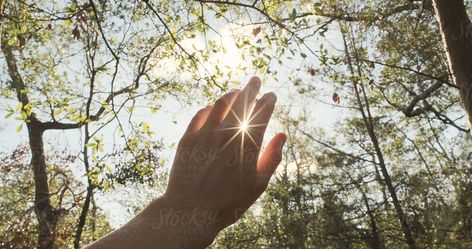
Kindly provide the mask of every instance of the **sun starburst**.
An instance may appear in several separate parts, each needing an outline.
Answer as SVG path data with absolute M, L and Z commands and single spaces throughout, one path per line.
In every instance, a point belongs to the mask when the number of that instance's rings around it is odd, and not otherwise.
M 239 132 L 243 133 L 248 131 L 249 125 L 250 124 L 246 121 L 245 121 L 241 122 L 241 123 L 239 127 Z

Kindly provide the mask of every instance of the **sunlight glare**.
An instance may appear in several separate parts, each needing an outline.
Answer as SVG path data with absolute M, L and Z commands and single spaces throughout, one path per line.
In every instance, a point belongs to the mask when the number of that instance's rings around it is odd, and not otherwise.
M 240 132 L 246 132 L 249 127 L 248 121 L 243 121 L 242 123 L 241 121 L 240 128 Z

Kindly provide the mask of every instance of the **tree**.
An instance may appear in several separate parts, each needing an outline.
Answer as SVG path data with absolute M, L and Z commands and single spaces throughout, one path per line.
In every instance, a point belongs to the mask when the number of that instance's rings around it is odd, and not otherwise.
M 212 97 L 214 92 L 226 89 L 232 72 L 217 68 L 210 71 L 204 63 L 212 55 L 221 52 L 222 46 L 213 40 L 209 40 L 210 48 L 201 50 L 185 47 L 181 42 L 198 34 L 209 32 L 212 28 L 204 18 L 204 10 L 197 4 L 187 1 L 170 4 L 166 1 L 150 2 L 146 1 L 114 2 L 73 0 L 56 2 L 42 1 L 0 1 L 1 23 L 1 45 L 2 95 L 7 111 L 6 118 L 14 117 L 21 122 L 16 130 L 20 132 L 25 125 L 27 129 L 34 184 L 34 216 L 37 221 L 37 248 L 51 248 L 55 246 L 62 217 L 58 207 L 51 198 L 50 174 L 43 139 L 55 131 L 81 130 L 82 134 L 81 159 L 83 163 L 81 168 L 87 183 L 80 213 L 75 224 L 74 247 L 78 249 L 88 218 L 95 192 L 104 191 L 118 184 L 157 181 L 156 171 L 163 163 L 158 153 L 162 148 L 162 144 L 154 139 L 148 123 L 134 121 L 133 115 L 136 110 L 150 109 L 153 113 L 160 107 L 158 102 L 172 95 L 180 101 L 189 101 L 187 93 L 192 90 L 192 96 Z M 106 148 L 104 138 L 106 129 L 117 129 L 116 137 L 122 140 L 111 147 Z M 119 155 L 122 161 L 112 162 Z M 62 165 L 62 169 L 68 169 L 69 165 Z M 197 88 L 202 91 L 194 92 Z
M 50 185 L 51 170 L 45 157 L 44 136 L 54 130 L 80 129 L 83 133 L 81 153 L 82 168 L 87 186 L 83 186 L 81 209 L 76 215 L 74 245 L 79 248 L 83 232 L 87 233 L 89 210 L 93 207 L 94 193 L 128 182 L 153 183 L 157 177 L 154 169 L 162 164 L 158 154 L 164 145 L 158 142 L 153 143 L 149 124 L 133 122 L 133 112 L 146 103 L 153 112 L 160 108 L 156 102 L 170 95 L 186 101 L 185 94 L 200 86 L 202 96 L 209 97 L 229 85 L 234 72 L 208 62 L 217 57 L 225 46 L 209 38 L 205 49 L 187 47 L 184 41 L 216 32 L 220 24 L 249 28 L 246 35 L 235 35 L 234 40 L 251 66 L 272 79 L 294 83 L 287 88 L 306 109 L 320 105 L 342 117 L 331 130 L 324 131 L 316 125 L 314 114 L 306 110 L 295 116 L 296 106 L 289 106 L 280 115 L 280 122 L 290 133 L 291 146 L 287 151 L 287 165 L 260 205 L 241 222 L 222 234 L 215 244 L 230 247 L 361 248 L 470 247 L 470 138 L 470 78 L 467 72 L 469 64 L 469 1 L 368 1 L 362 4 L 355 1 L 224 1 L 204 0 L 170 3 L 163 1 L 102 2 L 75 1 L 52 3 L 39 1 L 1 2 L 1 49 L 3 57 L 2 97 L 9 102 L 7 117 L 17 117 L 28 129 L 35 188 L 35 213 L 38 229 L 38 244 L 43 248 L 53 248 L 62 223 L 58 205 L 50 197 L 54 187 Z M 111 149 L 103 146 L 106 127 L 115 127 L 123 141 Z M 110 163 L 122 155 L 122 161 L 116 164 Z M 128 115 L 130 122 L 124 120 L 121 115 Z
M 462 104 L 467 114 L 469 125 L 472 129 L 472 77 L 469 71 L 472 66 L 471 59 L 472 53 L 470 46 L 472 43 L 472 26 L 467 11 L 464 0 L 444 1 L 446 0 L 434 0 L 433 3 L 435 11 L 440 27 L 442 40 L 443 40 L 445 52 L 448 58 L 448 63 L 452 78 L 459 89 Z
M 0 192 L 2 196 L 0 203 L 2 211 L 0 215 L 1 219 L 9 222 L 2 222 L 0 229 L 0 246 L 3 248 L 33 248 L 37 246 L 36 229 L 38 222 L 34 216 L 34 187 L 33 172 L 30 170 L 28 160 L 29 155 L 27 146 L 21 146 L 8 153 L 2 153 L 1 157 L 3 164 L 1 171 L 3 177 L 0 181 Z M 48 178 L 50 179 L 51 203 L 57 208 L 56 211 L 61 217 L 56 228 L 57 237 L 56 246 L 66 248 L 73 244 L 74 227 L 69 225 L 74 223 L 81 210 L 81 205 L 83 201 L 82 192 L 83 187 L 81 183 L 76 180 L 72 172 L 68 169 L 64 169 L 62 165 L 69 164 L 73 164 L 79 159 L 75 156 L 71 155 L 66 151 L 53 150 L 54 154 L 47 156 L 48 162 L 46 166 L 48 170 Z M 85 233 L 82 238 L 85 243 L 90 242 L 110 231 L 110 227 L 99 207 L 93 201 L 92 210 L 92 218 L 84 225 Z
M 318 129 L 312 128 L 318 120 L 308 113 L 301 112 L 299 119 L 293 117 L 294 107 L 288 105 L 286 114 L 282 115 L 282 121 L 299 132 L 296 136 L 290 133 L 289 141 L 298 143 L 300 136 L 307 136 L 311 142 L 301 142 L 300 153 L 311 155 L 312 161 L 306 163 L 312 168 L 316 168 L 320 177 L 311 183 L 315 190 L 333 186 L 324 193 L 331 193 L 330 206 L 335 210 L 343 210 L 341 218 L 330 212 L 327 216 L 335 220 L 341 232 L 337 238 L 346 242 L 346 247 L 355 245 L 361 248 L 448 247 L 466 248 L 471 243 L 461 235 L 465 230 L 455 228 L 462 223 L 454 214 L 462 213 L 463 204 L 455 203 L 464 201 L 461 191 L 448 191 L 457 188 L 456 179 L 466 177 L 470 166 L 465 162 L 470 141 L 470 129 L 466 128 L 467 119 L 462 113 L 460 88 L 448 72 L 448 65 L 440 37 L 433 35 L 439 32 L 433 5 L 428 1 L 394 1 L 386 2 L 370 1 L 364 4 L 348 1 L 320 1 L 312 4 L 306 1 L 276 2 L 267 3 L 263 1 L 245 4 L 222 1 L 201 1 L 218 6 L 233 6 L 259 15 L 266 23 L 265 27 L 281 31 L 271 39 L 273 43 L 292 41 L 300 45 L 301 57 L 313 61 L 291 78 L 296 91 L 295 98 L 306 108 L 320 104 L 327 106 L 326 99 L 331 98 L 335 107 L 329 110 L 343 116 L 334 131 L 326 132 L 334 136 L 326 136 Z M 286 226 L 278 231 L 267 225 L 266 231 L 273 231 L 266 238 L 277 238 L 291 232 Z M 312 191 L 314 210 L 322 210 L 322 198 L 317 191 Z M 319 246 L 313 241 L 329 242 L 331 238 L 320 236 L 306 244 L 315 248 L 325 248 L 332 245 Z M 311 45 L 315 39 L 324 41 L 318 48 Z M 267 198 L 270 207 L 277 204 L 277 199 Z M 301 178 L 308 178 L 313 174 L 303 173 Z M 331 42 L 336 39 L 341 42 L 344 36 L 346 43 Z M 289 182 L 296 182 L 297 177 L 293 175 Z M 331 39 L 322 40 L 328 32 Z M 306 96 L 306 103 L 300 100 L 301 96 Z M 260 215 L 261 224 L 267 218 Z M 464 2 L 464 8 L 468 9 L 469 3 Z M 340 238 L 340 234 L 350 238 Z

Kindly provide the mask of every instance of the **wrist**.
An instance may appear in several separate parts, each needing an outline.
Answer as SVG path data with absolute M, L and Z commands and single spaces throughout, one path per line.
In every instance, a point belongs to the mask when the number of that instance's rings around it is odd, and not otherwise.
M 213 210 L 205 203 L 196 198 L 184 197 L 172 197 L 164 196 L 152 202 L 140 215 L 146 221 L 153 232 L 160 235 L 164 235 L 166 241 L 170 242 L 178 248 L 204 248 L 211 244 L 221 229 L 221 221 L 220 216 L 217 211 Z

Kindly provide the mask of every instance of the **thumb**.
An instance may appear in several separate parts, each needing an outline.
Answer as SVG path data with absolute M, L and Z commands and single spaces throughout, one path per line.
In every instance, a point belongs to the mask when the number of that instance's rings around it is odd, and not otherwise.
M 258 198 L 264 191 L 266 189 L 271 177 L 275 171 L 282 159 L 282 150 L 285 143 L 288 137 L 283 133 L 279 133 L 273 137 L 267 146 L 261 157 L 258 162 L 257 167 L 257 176 L 255 193 Z

